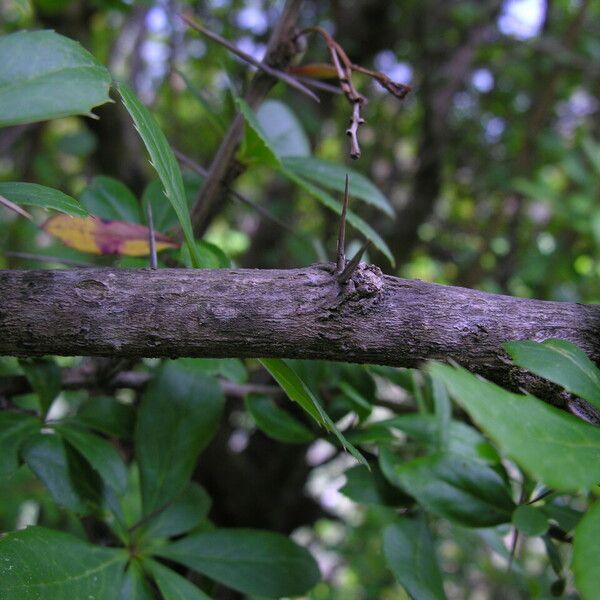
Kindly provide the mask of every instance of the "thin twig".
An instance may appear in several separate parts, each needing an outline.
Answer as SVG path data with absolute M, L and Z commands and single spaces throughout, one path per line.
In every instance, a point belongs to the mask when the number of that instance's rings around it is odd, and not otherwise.
M 345 240 L 346 218 L 349 200 L 349 181 L 348 174 L 345 175 L 345 187 L 341 217 L 338 238 L 337 249 L 336 274 L 340 276 L 346 267 L 345 246 Z
M 358 266 L 362 257 L 370 245 L 372 240 L 366 240 L 361 247 L 342 272 L 337 278 L 338 282 L 342 284 L 348 281 Z
M 190 27 L 223 46 L 231 52 L 246 62 L 263 71 L 270 76 L 278 79 L 301 92 L 317 102 L 320 102 L 319 98 L 307 87 L 295 78 L 288 74 L 272 67 L 263 62 L 257 60 L 214 32 L 207 29 L 190 16 L 182 13 L 180 16 Z
M 152 209 L 151 204 L 149 201 L 147 204 L 147 219 L 149 234 L 150 256 L 150 267 L 153 269 L 157 269 L 158 267 L 156 245 L 155 232 L 154 227 Z
M 8 257 L 18 258 L 28 260 L 33 260 L 41 262 L 61 264 L 85 268 L 88 268 L 97 265 L 90 264 L 75 260 L 51 256 L 23 252 L 11 251 L 7 251 L 3 254 Z
M 33 222 L 33 218 L 31 214 L 3 196 L 0 195 L 0 204 L 4 205 L 7 208 L 28 219 Z

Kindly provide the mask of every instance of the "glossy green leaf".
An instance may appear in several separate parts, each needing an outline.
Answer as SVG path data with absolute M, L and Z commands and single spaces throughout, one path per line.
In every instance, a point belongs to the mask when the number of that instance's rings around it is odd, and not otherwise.
M 360 464 L 346 471 L 344 474 L 346 478 L 346 484 L 338 491 L 354 501 L 362 504 L 392 506 L 405 506 L 412 503 L 412 498 L 393 486 L 386 480 L 377 464 L 372 464 L 370 470 Z
M 189 581 L 174 571 L 151 559 L 144 560 L 144 567 L 152 576 L 164 600 L 210 600 L 210 597 Z
M 590 487 L 600 481 L 600 429 L 531 396 L 514 394 L 473 375 L 463 368 L 433 363 L 429 369 L 443 380 L 453 398 L 490 437 L 495 440 L 500 448 L 534 477 L 554 489 L 567 491 Z
M 575 537 L 572 567 L 577 589 L 584 600 L 597 600 L 600 588 L 600 570 L 598 566 L 598 558 L 600 554 L 600 502 L 596 502 L 587 512 L 575 530 Z
M 0 37 L 0 126 L 28 123 L 72 115 L 91 115 L 92 108 L 110 101 L 108 93 L 112 78 L 106 68 L 101 65 L 79 43 L 51 31 L 22 31 Z
M 218 426 L 224 403 L 222 392 L 216 379 L 185 367 L 185 365 L 174 362 L 163 364 L 146 391 L 139 410 L 135 435 L 136 454 L 139 466 L 144 514 L 148 514 L 179 496 L 187 485 L 200 453 L 212 438 Z
M 85 426 L 110 436 L 122 439 L 131 439 L 133 432 L 135 416 L 135 410 L 133 406 L 128 404 L 124 404 L 113 397 L 101 396 L 93 396 L 79 407 L 74 421 Z
M 127 569 L 123 577 L 121 588 L 117 600 L 154 600 L 155 597 L 138 560 L 132 560 L 129 564 Z
M 177 536 L 188 532 L 201 523 L 208 515 L 211 504 L 211 500 L 206 491 L 198 483 L 190 482 L 184 492 L 162 511 L 152 518 L 144 529 L 144 538 L 148 539 Z
M 132 192 L 121 182 L 110 177 L 96 176 L 80 195 L 81 204 L 93 215 L 110 220 L 117 220 L 136 223 L 142 223 L 139 204 Z
M 370 416 L 374 406 L 352 385 L 345 381 L 340 381 L 338 385 L 339 389 L 344 395 L 344 399 L 347 400 L 352 409 L 357 415 L 359 417 L 359 421 L 362 422 Z
M 437 444 L 440 451 L 449 448 L 451 433 L 450 434 L 452 412 L 451 405 L 445 386 L 439 379 L 432 378 L 432 394 L 434 403 L 435 419 L 437 427 Z
M 341 200 L 336 200 L 327 192 L 309 181 L 286 168 L 282 167 L 280 173 L 296 184 L 326 207 L 341 216 L 342 206 Z M 381 236 L 369 225 L 361 218 L 355 214 L 352 210 L 347 210 L 347 222 L 358 231 L 371 241 L 376 248 L 387 258 L 392 266 L 395 264 L 393 256 L 388 246 Z
M 275 100 L 267 100 L 261 104 L 256 113 L 256 118 L 275 153 L 280 157 L 286 157 L 290 156 L 305 157 L 310 156 L 310 146 L 306 135 L 299 121 L 289 107 L 282 102 Z
M 514 510 L 512 517 L 512 522 L 519 531 L 525 535 L 530 536 L 542 536 L 548 529 L 549 525 L 548 520 L 541 509 L 527 505 L 520 505 Z
M 194 240 L 191 222 L 187 204 L 182 174 L 173 152 L 164 134 L 149 111 L 140 101 L 131 88 L 125 84 L 120 83 L 118 87 L 123 103 L 131 116 L 137 130 L 142 138 L 150 156 L 151 162 L 160 178 L 165 190 L 166 195 L 176 213 L 195 267 L 199 266 L 201 262 Z
M 315 561 L 308 551 L 281 534 L 258 530 L 242 529 L 221 529 L 215 531 L 188 536 L 172 544 L 158 548 L 156 554 L 184 565 L 215 580 L 243 593 L 265 596 L 269 598 L 303 595 L 319 581 L 319 571 Z
M 16 182 L 0 182 L 0 195 L 17 205 L 32 206 L 55 210 L 70 215 L 84 217 L 88 214 L 84 207 L 75 199 L 58 190 L 41 185 L 32 183 Z
M 556 339 L 551 339 L 540 343 L 532 341 L 517 341 L 505 343 L 504 347 L 517 365 L 530 371 L 561 386 L 570 392 L 589 401 L 600 409 L 600 370 L 579 347 L 569 342 Z
M 357 199 L 377 208 L 392 218 L 395 212 L 389 201 L 370 180 L 357 171 L 344 165 L 308 156 L 286 156 L 282 161 L 285 168 L 302 177 L 324 187 L 343 193 L 345 188 L 345 178 L 347 173 L 349 178 L 349 187 L 350 201 Z
M 18 458 L 21 445 L 28 438 L 40 430 L 41 422 L 38 418 L 28 415 L 5 411 L 0 412 L 0 477 L 6 477 L 18 469 L 19 463 Z
M 506 483 L 497 472 L 481 462 L 450 454 L 437 454 L 404 462 L 385 448 L 380 451 L 380 467 L 389 481 L 414 497 L 425 509 L 459 524 L 472 527 L 489 527 L 510 521 L 515 505 L 512 500 Z
M 100 504 L 100 493 L 99 482 L 89 475 L 89 466 L 70 449 L 66 446 L 58 434 L 39 434 L 30 437 L 24 444 L 21 452 L 24 460 L 30 468 L 49 490 L 54 500 L 60 505 L 81 514 L 87 513 L 93 505 Z
M 413 600 L 442 600 L 446 598 L 443 587 L 441 573 L 436 558 L 433 543 L 425 517 L 421 516 L 413 519 L 403 517 L 383 531 L 383 551 L 388 568 L 391 570 Z
M 125 463 L 115 448 L 104 439 L 93 433 L 77 427 L 59 424 L 54 427 L 67 442 L 73 448 L 86 460 L 99 475 L 105 484 L 113 488 L 116 492 L 121 494 L 125 491 L 127 484 L 127 471 Z
M 312 441 L 315 437 L 312 432 L 308 429 L 299 421 L 287 412 L 280 408 L 269 397 L 254 395 L 246 397 L 245 403 L 247 408 L 259 428 L 266 434 L 276 440 L 288 443 L 307 443 Z
M 54 400 L 60 392 L 62 386 L 60 369 L 52 359 L 38 358 L 33 358 L 29 359 L 21 359 L 19 363 L 27 378 L 33 390 L 37 395 L 42 416 L 45 416 Z
M 8 534 L 0 539 L 0 598 L 14 600 L 46 600 L 102 599 L 117 598 L 121 583 L 123 569 L 127 560 L 127 554 L 124 550 L 108 548 L 92 545 L 71 535 L 41 527 L 32 527 L 27 529 Z
M 354 456 L 357 460 L 365 465 L 368 464 L 360 452 L 351 444 L 346 439 L 341 433 L 310 390 L 291 367 L 287 363 L 280 359 L 259 359 L 261 363 L 269 372 L 278 383 L 291 400 L 296 402 L 318 423 L 322 425 L 329 431 L 335 435 L 344 449 Z

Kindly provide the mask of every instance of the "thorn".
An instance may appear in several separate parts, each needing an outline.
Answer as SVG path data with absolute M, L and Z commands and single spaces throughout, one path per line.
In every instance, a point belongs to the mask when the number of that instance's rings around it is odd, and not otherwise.
M 370 245 L 372 240 L 366 240 L 359 250 L 341 273 L 337 276 L 338 282 L 343 284 L 348 281 L 358 266 L 363 255 Z
M 345 247 L 345 238 L 346 218 L 349 199 L 349 181 L 348 174 L 345 175 L 345 186 L 339 231 L 337 247 L 337 251 L 336 274 L 341 274 L 344 270 L 346 266 Z
M 147 220 L 149 231 L 150 258 L 150 265 L 151 269 L 157 269 L 157 257 L 155 235 L 153 220 L 152 210 L 150 202 L 148 202 L 147 207 Z

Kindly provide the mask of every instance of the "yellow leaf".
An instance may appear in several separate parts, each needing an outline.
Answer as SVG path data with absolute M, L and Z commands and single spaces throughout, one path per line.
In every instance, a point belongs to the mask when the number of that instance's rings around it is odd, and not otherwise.
M 113 254 L 129 256 L 146 256 L 150 254 L 149 237 L 149 229 L 143 225 L 121 221 L 103 219 L 91 216 L 83 218 L 70 216 L 65 214 L 59 214 L 50 218 L 42 225 L 42 229 L 51 235 L 59 239 L 68 246 L 86 253 L 102 255 Z M 169 248 L 175 248 L 180 245 L 162 234 L 155 233 L 157 252 Z

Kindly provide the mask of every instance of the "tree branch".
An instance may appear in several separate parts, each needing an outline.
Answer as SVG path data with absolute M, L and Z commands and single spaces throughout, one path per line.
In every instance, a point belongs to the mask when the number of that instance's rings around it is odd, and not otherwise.
M 333 263 L 289 270 L 222 269 L 218 270 L 150 269 L 20 270 L 0 271 L 0 355 L 32 356 L 45 354 L 124 357 L 272 357 L 318 359 L 414 367 L 429 359 L 453 360 L 495 382 L 515 390 L 524 389 L 555 404 L 566 407 L 570 399 L 558 392 L 557 388 L 510 365 L 500 345 L 507 340 L 561 338 L 580 345 L 596 363 L 600 362 L 600 306 L 523 299 L 381 275 L 379 268 L 361 263 L 343 287 L 336 280 Z

